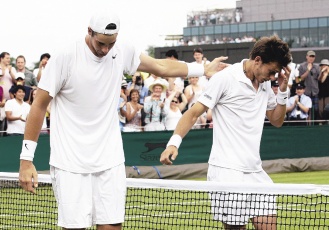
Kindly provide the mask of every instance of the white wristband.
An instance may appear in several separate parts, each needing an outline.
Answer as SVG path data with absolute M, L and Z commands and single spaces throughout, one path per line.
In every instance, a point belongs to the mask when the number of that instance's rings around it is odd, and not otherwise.
M 188 68 L 188 73 L 187 77 L 199 77 L 204 76 L 204 66 L 203 64 L 191 63 L 186 63 Z
M 176 134 L 172 136 L 167 144 L 167 148 L 169 146 L 174 146 L 178 149 L 182 141 L 181 135 L 180 137 L 178 134 Z
M 278 88 L 277 99 L 277 103 L 281 105 L 286 105 L 287 100 L 288 96 L 288 90 L 284 91 L 286 92 L 282 92 L 281 93 L 280 88 Z
M 29 140 L 23 140 L 22 149 L 20 156 L 20 159 L 23 160 L 33 161 L 34 155 L 37 145 L 37 143 L 33 141 Z

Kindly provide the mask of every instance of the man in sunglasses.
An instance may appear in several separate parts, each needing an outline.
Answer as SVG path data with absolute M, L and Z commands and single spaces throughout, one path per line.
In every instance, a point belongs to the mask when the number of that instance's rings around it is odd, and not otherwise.
M 320 74 L 320 69 L 319 65 L 315 63 L 316 54 L 314 51 L 310 50 L 309 52 L 308 50 L 306 57 L 306 61 L 300 64 L 299 69 L 299 74 L 301 82 L 304 83 L 305 87 L 305 92 L 304 94 L 308 96 L 312 99 L 313 111 L 311 115 L 311 119 L 314 120 L 318 119 L 318 110 L 319 112 L 318 99 L 319 88 L 318 85 L 318 78 Z

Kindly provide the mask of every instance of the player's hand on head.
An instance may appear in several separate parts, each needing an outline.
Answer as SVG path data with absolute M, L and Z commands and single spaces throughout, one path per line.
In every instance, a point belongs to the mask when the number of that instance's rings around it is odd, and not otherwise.
M 205 75 L 208 79 L 209 78 L 216 73 L 222 70 L 230 65 L 231 64 L 229 64 L 222 62 L 228 59 L 228 57 L 226 56 L 222 56 L 217 58 L 216 58 L 211 62 L 207 64 L 205 64 Z
M 288 67 L 283 67 L 283 68 L 278 75 L 278 81 L 280 89 L 281 92 L 285 92 L 287 89 L 288 82 L 291 71 L 291 69 L 287 66 Z
M 174 146 L 168 146 L 162 153 L 160 158 L 160 162 L 165 165 L 172 165 L 174 160 L 175 160 L 178 154 L 178 149 Z
M 19 179 L 21 187 L 26 191 L 36 194 L 35 188 L 39 187 L 38 186 L 38 175 L 36 169 L 34 165 L 31 161 L 23 160 L 21 160 L 19 172 Z

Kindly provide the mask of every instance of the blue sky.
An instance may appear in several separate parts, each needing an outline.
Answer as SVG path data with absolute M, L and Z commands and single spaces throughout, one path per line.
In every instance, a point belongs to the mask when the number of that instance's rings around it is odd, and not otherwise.
M 166 34 L 182 34 L 184 25 L 186 27 L 186 17 L 187 13 L 192 11 L 219 8 L 235 8 L 236 0 L 115 0 L 76 0 L 12 0 L 3 2 L 1 14 L 2 21 L 1 28 L 0 52 L 4 51 L 9 52 L 11 56 L 16 57 L 21 54 L 25 56 L 27 60 L 27 66 L 30 67 L 32 63 L 38 61 L 41 54 L 46 52 L 51 53 L 55 52 L 56 48 L 68 42 L 81 39 L 86 35 L 91 12 L 103 8 L 110 8 L 114 10 L 119 14 L 121 21 L 121 29 L 119 35 L 128 39 L 145 50 L 148 45 L 156 46 L 160 46 L 164 45 L 163 39 Z

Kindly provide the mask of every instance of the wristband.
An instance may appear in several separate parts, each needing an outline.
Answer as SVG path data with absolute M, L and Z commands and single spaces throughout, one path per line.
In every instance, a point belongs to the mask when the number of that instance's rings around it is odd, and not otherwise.
M 200 77 L 204 75 L 204 68 L 203 64 L 191 63 L 186 63 L 188 68 L 188 73 L 187 77 L 191 77 L 195 76 Z
M 280 88 L 278 88 L 277 99 L 277 103 L 281 105 L 286 105 L 286 103 L 288 96 L 288 90 L 284 91 L 286 92 L 282 92 L 281 93 Z
M 174 146 L 178 149 L 182 141 L 181 135 L 180 137 L 178 134 L 174 134 L 170 139 L 168 143 L 167 142 L 167 147 L 170 146 Z
M 33 161 L 34 155 L 37 145 L 37 143 L 33 141 L 29 140 L 23 140 L 22 149 L 20 156 L 20 159 L 23 160 Z

